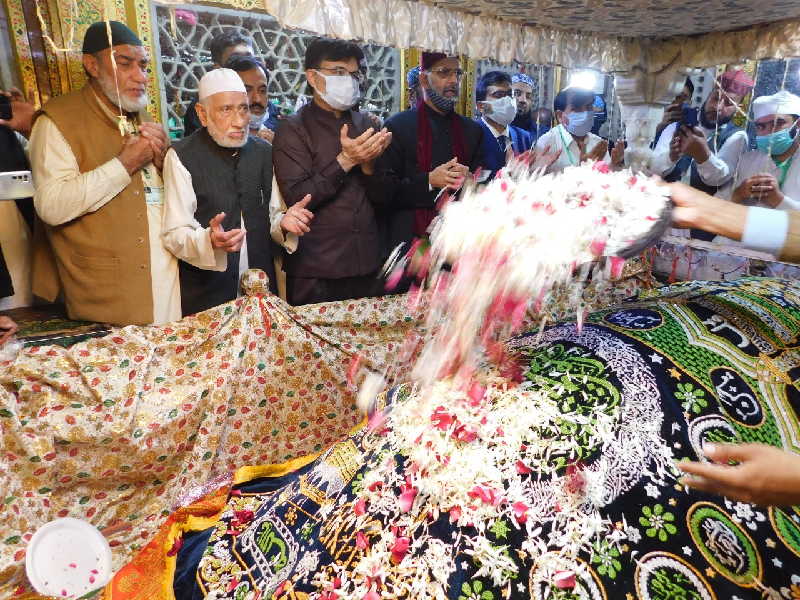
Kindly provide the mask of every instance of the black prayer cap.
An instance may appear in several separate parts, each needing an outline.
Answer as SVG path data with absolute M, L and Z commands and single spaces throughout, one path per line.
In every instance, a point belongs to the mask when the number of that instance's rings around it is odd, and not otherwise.
M 143 43 L 133 30 L 121 22 L 115 21 L 109 21 L 111 33 L 111 42 L 109 45 L 109 38 L 107 26 L 105 20 L 92 24 L 87 30 L 84 38 L 82 50 L 83 54 L 93 54 L 110 47 L 124 44 L 136 46 L 143 46 Z

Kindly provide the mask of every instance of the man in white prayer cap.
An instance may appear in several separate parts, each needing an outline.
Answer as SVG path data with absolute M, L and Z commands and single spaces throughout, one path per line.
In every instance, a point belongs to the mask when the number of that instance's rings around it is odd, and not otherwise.
M 179 260 L 182 313 L 184 317 L 237 298 L 241 274 L 249 268 L 263 269 L 269 277 L 270 291 L 277 293 L 276 281 L 270 242 L 269 204 L 272 188 L 272 146 L 262 138 L 248 135 L 249 114 L 247 94 L 241 78 L 234 70 L 222 68 L 208 72 L 200 81 L 197 114 L 203 127 L 194 134 L 177 142 L 167 154 L 164 167 L 165 205 L 161 234 L 164 244 Z
M 742 155 L 734 181 L 716 195 L 736 202 L 754 206 L 766 206 L 785 211 L 800 210 L 800 158 L 797 157 L 800 139 L 797 135 L 798 120 L 800 116 L 800 97 L 782 90 L 773 95 L 756 98 L 752 104 L 754 122 L 756 133 L 757 148 Z

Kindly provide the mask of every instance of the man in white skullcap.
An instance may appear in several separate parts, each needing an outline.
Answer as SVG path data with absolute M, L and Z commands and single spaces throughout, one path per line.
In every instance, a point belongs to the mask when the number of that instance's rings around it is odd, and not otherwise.
M 787 242 L 787 230 L 791 230 L 788 213 L 800 209 L 800 159 L 797 155 L 800 147 L 800 138 L 796 135 L 800 110 L 800 97 L 783 90 L 773 95 L 756 98 L 752 103 L 757 149 L 748 151 L 741 156 L 734 178 L 717 192 L 716 196 L 745 206 L 758 207 L 747 212 L 747 226 L 742 237 L 742 245 L 778 256 Z M 714 240 L 731 244 L 730 238 L 718 238 Z
M 737 203 L 766 206 L 786 211 L 800 209 L 800 161 L 797 157 L 800 139 L 797 135 L 798 120 L 800 116 L 800 97 L 783 90 L 773 95 L 756 98 L 752 104 L 754 122 L 756 133 L 757 148 L 742 155 L 734 181 L 719 192 L 719 196 Z
M 164 244 L 179 260 L 182 313 L 184 317 L 237 298 L 241 274 L 248 268 L 263 269 L 269 277 L 270 291 L 277 293 L 275 274 L 270 242 L 269 204 L 272 184 L 272 146 L 263 139 L 248 135 L 249 113 L 245 87 L 237 72 L 221 68 L 206 73 L 200 81 L 197 114 L 203 127 L 194 134 L 177 142 L 166 156 L 164 169 L 165 207 L 161 236 Z

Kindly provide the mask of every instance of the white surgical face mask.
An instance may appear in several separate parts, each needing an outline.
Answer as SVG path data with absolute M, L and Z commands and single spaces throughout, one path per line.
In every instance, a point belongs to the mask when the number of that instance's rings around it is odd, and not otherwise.
M 318 92 L 323 100 L 336 110 L 349 110 L 357 101 L 359 97 L 359 87 L 358 82 L 349 75 L 336 76 L 330 75 L 325 75 L 315 70 L 318 76 L 323 77 L 326 85 L 326 93 Z
M 491 114 L 486 115 L 498 124 L 505 127 L 509 125 L 514 119 L 516 115 L 516 106 L 512 98 L 508 96 L 503 97 L 503 98 L 489 102 L 492 108 Z
M 593 109 L 588 111 L 567 113 L 567 117 L 569 122 L 565 127 L 570 134 L 580 137 L 587 135 L 591 130 L 594 123 L 594 113 Z
M 254 130 L 259 130 L 265 121 L 269 112 L 267 111 L 262 115 L 256 115 L 251 112 L 249 116 L 249 129 Z

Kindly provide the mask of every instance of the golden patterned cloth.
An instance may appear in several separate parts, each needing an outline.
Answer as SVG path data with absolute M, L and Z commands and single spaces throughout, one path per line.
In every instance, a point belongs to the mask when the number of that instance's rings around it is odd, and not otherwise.
M 116 329 L 105 338 L 93 339 L 68 347 L 34 347 L 23 350 L 14 361 L 0 365 L 0 472 L 5 474 L 0 480 L 0 596 L 32 593 L 23 571 L 26 542 L 41 524 L 70 515 L 102 528 L 128 521 L 132 527 L 111 537 L 114 570 L 118 570 L 144 548 L 172 513 L 233 482 L 233 473 L 242 466 L 272 464 L 323 451 L 360 421 L 353 393 L 347 386 L 347 373 L 356 352 L 364 355 L 363 367 L 378 370 L 393 362 L 402 342 L 411 330 L 424 334 L 421 318 L 409 312 L 405 296 L 397 296 L 294 307 L 264 292 L 263 272 L 250 271 L 243 285 L 250 295 L 168 325 Z M 628 268 L 625 278 L 601 290 L 586 291 L 587 310 L 633 296 L 644 287 L 644 276 Z M 565 315 L 563 304 L 555 298 L 547 308 L 557 318 Z

